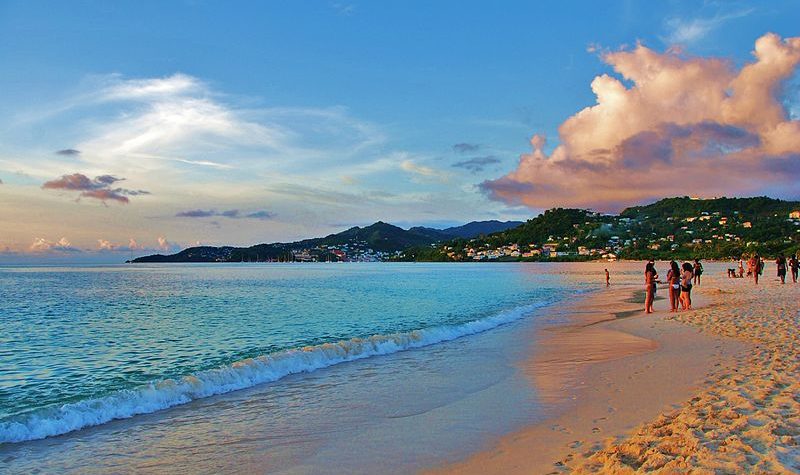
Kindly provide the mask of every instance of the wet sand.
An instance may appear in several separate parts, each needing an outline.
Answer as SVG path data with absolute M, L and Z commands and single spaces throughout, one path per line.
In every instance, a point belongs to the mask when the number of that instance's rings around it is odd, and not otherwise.
M 711 265 L 701 286 L 695 286 L 695 310 L 669 314 L 667 300 L 656 301 L 656 314 L 642 313 L 637 283 L 623 282 L 598 297 L 576 302 L 562 311 L 571 317 L 569 324 L 542 331 L 523 370 L 547 401 L 560 406 L 559 415 L 488 443 L 485 450 L 455 464 L 435 469 L 441 473 L 798 473 L 800 454 L 795 447 L 800 440 L 800 367 L 797 356 L 799 286 L 781 285 L 768 279 L 757 289 L 748 280 L 724 278 L 724 269 Z

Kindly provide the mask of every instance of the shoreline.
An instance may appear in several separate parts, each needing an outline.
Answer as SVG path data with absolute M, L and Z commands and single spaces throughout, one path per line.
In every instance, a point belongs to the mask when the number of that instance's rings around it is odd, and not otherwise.
M 671 316 L 694 313 L 702 309 L 714 309 L 718 304 L 704 292 L 695 296 L 696 309 L 676 315 L 663 310 L 647 315 L 638 301 L 639 285 L 623 282 L 572 303 L 557 311 L 569 318 L 566 323 L 542 329 L 531 346 L 529 357 L 519 369 L 541 395 L 544 402 L 555 408 L 555 416 L 499 438 L 487 441 L 486 448 L 456 463 L 433 468 L 429 473 L 569 473 L 593 454 L 627 437 L 636 427 L 653 419 L 666 410 L 674 410 L 709 383 L 712 374 L 746 352 L 750 345 L 737 340 L 710 334 L 690 325 L 678 322 Z M 661 309 L 667 303 L 665 299 L 659 299 Z

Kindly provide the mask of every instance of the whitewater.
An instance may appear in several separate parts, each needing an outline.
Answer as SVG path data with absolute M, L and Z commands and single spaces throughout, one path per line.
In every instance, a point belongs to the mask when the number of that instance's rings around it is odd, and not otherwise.
M 537 315 L 542 308 L 589 288 L 535 266 L 515 264 L 319 264 L 263 264 L 25 267 L 0 267 L 0 369 L 0 444 L 14 444 L 57 436 L 118 420 L 151 413 L 262 385 L 280 393 L 289 375 L 308 374 L 345 363 L 425 348 L 479 334 Z M 276 422 L 286 416 L 283 406 L 270 407 Z

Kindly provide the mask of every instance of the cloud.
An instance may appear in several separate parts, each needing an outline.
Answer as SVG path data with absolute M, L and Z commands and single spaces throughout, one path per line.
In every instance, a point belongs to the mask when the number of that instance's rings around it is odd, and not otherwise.
M 672 45 L 679 44 L 684 45 L 693 43 L 703 38 L 715 29 L 730 20 L 743 17 L 748 15 L 754 11 L 753 8 L 724 14 L 718 14 L 709 18 L 697 18 L 687 19 L 674 17 L 666 20 L 665 25 L 668 32 L 667 36 L 662 39 L 665 43 Z
M 405 171 L 413 175 L 426 179 L 432 179 L 438 181 L 447 181 L 448 176 L 444 173 L 428 166 L 420 165 L 409 159 L 405 159 L 400 164 L 400 168 Z
M 80 252 L 80 249 L 75 248 L 67 238 L 63 237 L 54 242 L 46 239 L 36 237 L 33 241 L 29 248 L 30 251 L 35 253 L 54 252 Z
M 243 213 L 239 209 L 234 209 L 222 211 L 218 211 L 213 209 L 196 209 L 179 212 L 175 215 L 176 217 L 191 218 L 225 217 L 232 219 L 254 219 L 265 220 L 273 218 L 275 215 L 269 211 L 261 210 Z
M 159 236 L 157 239 L 158 244 L 157 249 L 161 251 L 176 251 L 181 249 L 181 246 L 175 243 L 171 243 L 163 236 Z
M 462 153 L 474 152 L 480 149 L 480 144 L 464 143 L 458 143 L 453 145 L 453 149 L 455 152 Z
M 340 3 L 332 3 L 331 6 L 339 15 L 347 16 L 351 16 L 355 13 L 356 5 L 351 3 Z
M 271 219 L 275 217 L 274 213 L 263 210 L 246 214 L 245 217 L 253 219 L 266 220 Z
M 494 156 L 484 156 L 482 157 L 477 157 L 462 161 L 452 164 L 453 167 L 459 168 L 463 168 L 471 171 L 474 173 L 482 171 L 488 165 L 500 163 L 501 161 L 500 159 Z
M 674 51 L 659 53 L 641 45 L 632 50 L 606 53 L 602 57 L 630 86 L 607 74 L 596 77 L 591 84 L 598 103 L 576 113 L 559 126 L 559 143 L 550 154 L 545 153 L 545 136 L 535 135 L 531 141 L 532 152 L 522 155 L 517 169 L 498 179 L 484 182 L 481 187 L 492 198 L 510 204 L 539 208 L 554 206 L 583 206 L 611 212 L 628 205 L 666 196 L 687 195 L 707 196 L 774 192 L 791 183 L 793 178 L 787 171 L 800 168 L 800 121 L 791 120 L 778 96 L 782 83 L 795 71 L 800 60 L 800 38 L 782 39 L 774 34 L 766 34 L 755 42 L 754 61 L 738 69 L 729 61 L 716 58 L 686 57 Z
M 70 149 L 67 149 L 59 150 L 55 152 L 57 155 L 68 156 L 73 156 L 80 155 L 81 152 L 79 150 L 68 148 Z
M 198 209 L 194 210 L 190 210 L 176 213 L 176 217 L 198 218 L 202 218 L 209 217 L 217 215 L 216 211 L 212 210 L 205 210 Z
M 317 171 L 331 164 L 331 156 L 337 157 L 340 164 L 348 159 L 364 160 L 356 155 L 366 148 L 384 142 L 383 136 L 373 125 L 351 118 L 343 107 L 315 108 L 249 108 L 236 104 L 236 98 L 218 93 L 200 79 L 183 74 L 176 74 L 162 78 L 127 79 L 115 74 L 101 79 L 89 99 L 74 108 L 118 110 L 119 114 L 88 129 L 89 137 L 79 144 L 82 160 L 98 165 L 127 167 L 133 165 L 149 170 L 185 165 L 220 170 L 246 169 L 269 162 L 276 170 L 295 171 L 304 167 Z
M 113 250 L 117 247 L 109 241 L 107 240 L 102 239 L 98 239 L 98 249 L 101 250 Z
M 75 173 L 70 175 L 64 175 L 60 178 L 46 182 L 42 185 L 42 189 L 50 189 L 74 191 L 81 191 L 80 197 L 94 198 L 105 202 L 109 200 L 117 201 L 124 204 L 130 203 L 128 196 L 136 196 L 149 194 L 149 192 L 142 190 L 133 190 L 122 188 L 112 188 L 111 186 L 118 182 L 125 180 L 111 175 L 101 175 L 91 179 L 80 173 Z

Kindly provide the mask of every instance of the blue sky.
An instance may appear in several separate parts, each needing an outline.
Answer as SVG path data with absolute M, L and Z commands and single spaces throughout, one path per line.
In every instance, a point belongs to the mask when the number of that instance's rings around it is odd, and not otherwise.
M 513 171 L 534 134 L 547 135 L 547 154 L 559 144 L 558 128 L 568 117 L 597 102 L 590 85 L 595 76 L 614 73 L 600 54 L 642 44 L 660 53 L 678 44 L 687 56 L 728 58 L 738 67 L 751 60 L 755 40 L 770 31 L 786 38 L 799 35 L 800 2 L 502 2 L 216 2 L 196 1 L 76 2 L 0 1 L 0 242 L 6 253 L 112 251 L 169 249 L 201 242 L 244 244 L 313 236 L 380 219 L 405 225 L 422 224 L 442 225 L 478 219 L 517 219 L 530 217 L 546 206 L 493 199 L 477 185 Z M 74 174 L 116 177 L 111 187 L 95 183 L 79 189 L 57 179 Z M 799 80 L 795 70 L 780 96 L 790 113 L 796 113 Z M 36 238 L 46 243 L 34 250 Z

